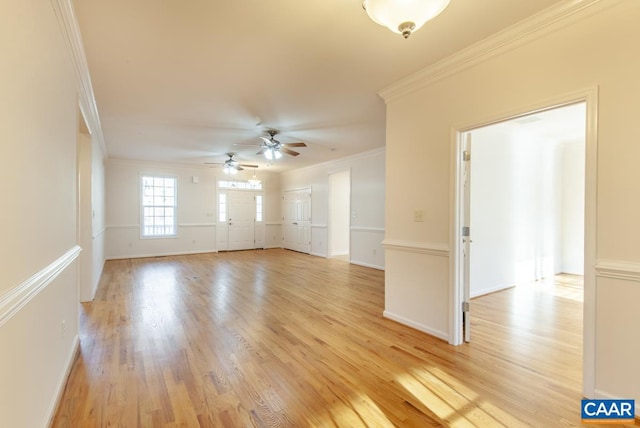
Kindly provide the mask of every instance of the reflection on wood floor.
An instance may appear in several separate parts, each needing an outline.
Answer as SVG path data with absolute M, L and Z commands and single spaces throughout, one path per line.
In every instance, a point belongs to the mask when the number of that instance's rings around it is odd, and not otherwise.
M 373 426 L 482 426 L 563 426 L 580 424 L 581 372 L 581 289 L 579 278 L 563 276 L 554 284 L 530 290 L 512 289 L 473 300 L 473 343 L 457 347 L 383 318 L 385 272 L 283 250 L 269 250 L 113 261 L 107 262 L 95 302 L 81 306 L 81 354 L 75 363 L 53 425 L 57 427 L 130 427 Z

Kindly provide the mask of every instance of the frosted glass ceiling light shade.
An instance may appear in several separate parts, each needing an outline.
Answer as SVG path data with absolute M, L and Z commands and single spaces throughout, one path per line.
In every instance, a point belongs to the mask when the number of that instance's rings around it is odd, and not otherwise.
M 448 5 L 451 0 L 364 0 L 363 7 L 371 19 L 375 22 L 390 29 L 392 31 L 402 35 L 406 39 L 415 31 L 422 27 L 426 22 L 432 19 L 442 12 Z
M 271 161 L 274 158 L 273 149 L 269 148 L 265 150 L 264 154 L 266 159 Z
M 280 151 L 278 147 L 269 147 L 265 149 L 264 154 L 264 155 L 266 159 L 271 161 L 280 159 L 282 157 L 282 153 Z
M 232 166 L 226 165 L 225 165 L 223 169 L 223 172 L 226 174 L 230 174 L 232 175 L 237 173 L 238 171 L 237 169 Z

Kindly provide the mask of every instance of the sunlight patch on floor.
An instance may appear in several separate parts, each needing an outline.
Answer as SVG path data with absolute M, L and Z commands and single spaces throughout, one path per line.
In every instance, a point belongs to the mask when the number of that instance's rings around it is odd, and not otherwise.
M 432 413 L 442 420 L 456 427 L 484 427 L 488 426 L 497 427 L 501 426 L 510 427 L 527 426 L 522 422 L 488 402 L 458 380 L 448 375 L 438 368 L 425 369 L 417 368 L 410 370 L 410 374 L 401 375 L 395 378 L 405 389 L 413 395 L 419 404 L 412 402 L 415 407 L 427 414 Z

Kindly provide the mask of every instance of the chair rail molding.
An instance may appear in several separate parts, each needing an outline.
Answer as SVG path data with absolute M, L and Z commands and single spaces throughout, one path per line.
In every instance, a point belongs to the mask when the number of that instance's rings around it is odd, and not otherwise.
M 350 230 L 352 231 L 373 232 L 385 233 L 385 228 L 383 227 L 375 227 L 355 226 L 350 226 Z
M 78 256 L 81 251 L 81 247 L 76 245 L 59 258 L 17 286 L 0 296 L 0 327 L 8 321 L 22 308 L 45 288 L 63 272 Z
M 636 262 L 615 260 L 608 260 L 604 259 L 596 261 L 596 275 L 599 277 L 617 279 L 625 280 L 629 281 L 640 282 L 640 262 Z
M 386 239 L 381 242 L 386 251 L 387 250 L 424 254 L 442 257 L 449 257 L 449 249 L 447 245 L 422 242 L 406 241 L 400 240 Z

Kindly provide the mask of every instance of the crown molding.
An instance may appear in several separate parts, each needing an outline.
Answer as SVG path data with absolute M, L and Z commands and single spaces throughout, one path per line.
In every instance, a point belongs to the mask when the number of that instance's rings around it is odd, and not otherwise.
M 342 162 L 347 162 L 369 157 L 373 157 L 381 154 L 385 156 L 386 150 L 386 146 L 376 148 L 372 149 L 366 151 L 327 161 L 316 164 L 306 166 L 281 172 L 282 175 L 287 175 L 293 173 L 297 173 L 305 171 L 319 168 L 328 167 L 334 164 Z
M 549 33 L 573 23 L 590 13 L 595 13 L 622 0 L 607 1 L 603 0 L 565 0 L 490 36 L 439 61 L 430 66 L 410 75 L 383 89 L 378 93 L 387 104 L 443 79 L 451 76 L 462 71 Z
M 80 109 L 90 133 L 99 143 L 105 158 L 108 158 L 108 152 L 102 131 L 96 102 L 93 90 L 87 61 L 79 27 L 71 0 L 50 0 L 59 23 L 62 35 L 68 50 L 76 77 L 78 85 L 78 94 Z

